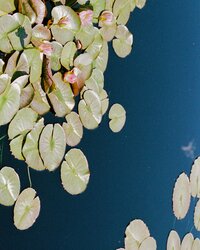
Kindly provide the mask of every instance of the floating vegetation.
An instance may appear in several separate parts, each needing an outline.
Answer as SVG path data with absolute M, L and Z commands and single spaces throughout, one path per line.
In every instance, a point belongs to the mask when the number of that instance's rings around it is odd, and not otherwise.
M 141 9 L 145 4 L 146 0 L 108 0 L 94 1 L 80 0 L 76 1 L 38 0 L 0 1 L 0 50 L 1 54 L 0 65 L 0 126 L 8 124 L 8 136 L 10 143 L 10 151 L 15 158 L 26 162 L 30 184 L 30 188 L 25 189 L 20 193 L 20 180 L 15 170 L 9 167 L 3 167 L 0 171 L 0 203 L 7 206 L 14 205 L 14 224 L 18 229 L 23 230 L 32 226 L 39 215 L 40 209 L 40 199 L 36 195 L 36 191 L 31 188 L 30 169 L 41 171 L 46 170 L 53 171 L 60 167 L 62 184 L 65 190 L 73 195 L 81 194 L 87 187 L 89 181 L 90 173 L 87 159 L 81 150 L 69 148 L 78 145 L 83 137 L 84 128 L 92 130 L 99 126 L 109 107 L 109 98 L 104 86 L 104 74 L 108 61 L 108 42 L 112 41 L 113 49 L 119 57 L 125 57 L 131 52 L 133 43 L 133 36 L 125 25 L 128 21 L 131 12 L 137 7 Z M 124 126 L 126 119 L 126 110 L 119 104 L 114 104 L 109 111 L 110 127 L 113 132 L 119 132 Z M 63 117 L 63 123 L 47 124 L 43 115 L 51 111 L 56 117 Z M 144 237 L 141 249 L 145 249 L 147 245 L 155 246 L 153 239 L 149 237 L 147 241 Z M 50 6 L 47 10 L 46 2 L 50 2 Z

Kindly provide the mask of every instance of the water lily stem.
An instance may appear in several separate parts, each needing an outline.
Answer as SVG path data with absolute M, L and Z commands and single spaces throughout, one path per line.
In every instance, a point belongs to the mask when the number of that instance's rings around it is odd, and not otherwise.
M 30 173 L 30 169 L 28 165 L 27 168 L 28 178 L 29 180 L 30 188 L 32 188 L 32 182 Z

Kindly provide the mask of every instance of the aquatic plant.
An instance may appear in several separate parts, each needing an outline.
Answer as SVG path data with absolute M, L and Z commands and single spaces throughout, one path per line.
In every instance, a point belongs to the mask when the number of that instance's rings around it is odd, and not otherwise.
M 200 156 L 194 160 L 191 170 L 190 178 L 184 173 L 180 174 L 177 179 L 174 186 L 172 198 L 172 206 L 175 217 L 175 219 L 181 220 L 185 218 L 189 210 L 191 201 L 191 196 L 196 200 L 196 204 L 194 210 L 193 222 L 194 224 L 191 229 L 189 233 L 186 233 L 181 242 L 180 238 L 178 233 L 174 230 L 170 231 L 167 239 L 166 250 L 200 250 L 200 238 L 195 238 L 191 232 L 194 227 L 198 231 L 200 231 L 200 196 L 199 192 L 200 184 Z M 157 248 L 156 242 L 154 238 L 150 237 L 149 229 L 143 221 L 139 219 L 134 219 L 127 227 L 125 233 L 125 241 L 124 239 L 125 248 L 121 248 L 116 250 L 156 250 Z
M 104 73 L 106 69 L 108 60 L 108 42 L 112 41 L 113 49 L 119 57 L 125 57 L 132 51 L 133 37 L 126 25 L 131 13 L 136 7 L 140 9 L 144 7 L 146 0 L 71 0 L 47 0 L 9 0 L 0 2 L 0 126 L 8 124 L 8 137 L 10 141 L 10 149 L 15 158 L 26 162 L 31 186 L 20 193 L 20 182 L 18 174 L 11 167 L 3 167 L 0 172 L 0 203 L 7 206 L 14 205 L 14 225 L 21 230 L 29 228 L 36 220 L 40 211 L 40 200 L 32 186 L 30 176 L 29 168 L 40 171 L 45 170 L 53 171 L 61 165 L 61 178 L 64 189 L 72 195 L 80 194 L 85 190 L 89 181 L 90 173 L 87 160 L 82 151 L 78 149 L 72 149 L 66 152 L 66 146 L 73 147 L 79 144 L 83 136 L 84 129 L 94 129 L 98 127 L 109 106 L 109 98 L 104 86 Z M 109 114 L 110 121 L 109 126 L 113 132 L 119 132 L 124 126 L 126 118 L 126 112 L 120 104 L 114 104 L 111 108 Z M 55 117 L 63 117 L 63 124 L 45 124 L 44 114 L 52 111 Z

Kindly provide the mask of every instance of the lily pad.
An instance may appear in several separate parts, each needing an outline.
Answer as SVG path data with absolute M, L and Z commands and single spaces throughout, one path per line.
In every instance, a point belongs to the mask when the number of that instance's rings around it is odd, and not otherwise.
M 0 204 L 7 206 L 12 206 L 16 200 L 19 194 L 20 190 L 20 180 L 18 175 L 13 168 L 9 167 L 3 167 L 0 171 Z
M 16 202 L 14 209 L 14 225 L 15 225 L 17 229 L 22 230 L 28 229 L 30 227 L 34 224 L 36 220 L 39 215 L 40 211 L 40 200 L 38 196 L 36 198 L 36 192 L 35 190 L 31 188 L 26 188 L 28 189 L 23 190 L 19 196 Z
M 124 126 L 126 119 L 126 112 L 124 108 L 119 104 L 114 104 L 111 108 L 109 112 L 109 119 L 111 119 L 110 123 L 109 121 L 109 126 L 112 131 L 116 133 L 120 131 L 121 131 L 121 130 Z
M 200 198 L 200 157 L 198 157 L 194 162 L 194 164 L 192 166 L 190 177 L 191 190 L 191 194 L 193 197 L 197 197 Z
M 67 114 L 70 113 L 74 106 L 75 105 L 74 96 L 73 94 L 69 83 L 65 83 L 62 79 L 62 75 L 61 73 L 57 73 L 53 75 L 53 80 L 55 84 L 55 88 L 48 96 L 55 112 L 57 117 L 63 117 Z
M 73 195 L 76 195 L 81 193 L 84 192 L 88 184 L 90 175 L 87 159 L 86 158 L 82 151 L 78 149 L 71 149 L 65 156 L 65 160 L 62 164 L 61 169 L 61 178 L 64 189 L 68 192 Z
M 101 102 L 99 97 L 95 92 L 91 90 L 88 90 L 84 92 L 83 99 L 79 103 L 78 107 L 79 115 L 84 127 L 88 129 L 93 129 L 97 128 L 102 119 L 101 110 Z
M 14 116 L 18 110 L 20 105 L 20 97 L 21 91 L 19 86 L 15 84 L 9 84 L 6 89 L 0 96 L 0 117 L 1 117 L 0 121 L 0 125 L 3 125 L 9 123 Z
M 189 209 L 191 197 L 191 192 L 189 180 L 186 174 L 184 173 L 182 173 L 177 179 L 173 192 L 173 207 L 174 215 L 175 215 L 177 219 L 183 219 L 186 215 Z
M 192 246 L 194 242 L 194 238 L 192 234 L 190 233 L 189 233 L 185 235 L 182 241 L 181 246 L 181 250 L 188 250 L 192 249 Z
M 115 52 L 118 56 L 123 58 L 130 54 L 130 53 L 132 49 L 133 40 L 133 36 L 129 31 L 127 27 L 123 25 L 119 25 L 117 28 L 116 35 L 115 33 L 116 39 L 113 40 L 113 47 Z
M 10 145 L 10 150 L 12 154 L 16 159 L 20 160 L 24 160 L 24 156 L 22 154 L 22 148 L 24 140 L 25 135 L 20 135 L 11 140 Z
M 73 42 L 68 42 L 63 48 L 61 56 L 61 63 L 66 69 L 70 70 L 70 67 L 72 67 L 74 63 L 74 60 L 75 54 L 77 51 L 76 44 Z
M 180 250 L 180 244 L 181 244 L 179 235 L 178 234 L 176 231 L 172 230 L 169 235 L 168 237 L 167 244 L 167 250 Z
M 42 131 L 44 127 L 44 118 L 41 118 L 34 126 L 32 130 L 27 134 L 25 142 L 23 148 L 22 153 L 23 151 L 23 155 L 25 158 L 25 160 L 29 167 L 30 167 L 36 170 L 44 170 L 45 168 L 39 153 L 38 144 L 39 138 Z
M 77 145 L 78 145 L 82 138 L 83 134 L 83 127 L 78 114 L 74 112 L 72 112 L 66 116 L 66 119 L 67 123 L 63 123 L 63 125 L 62 125 L 66 135 L 66 141 L 69 146 L 73 147 Z
M 59 124 L 55 124 L 54 127 L 52 124 L 48 124 L 43 130 L 40 137 L 39 144 L 39 151 L 45 167 L 46 168 L 50 171 L 52 171 L 56 169 L 60 164 L 63 158 L 65 152 L 66 146 L 66 142 L 65 133 L 63 129 Z
M 19 110 L 9 125 L 8 132 L 9 139 L 12 139 L 17 136 L 21 134 L 25 134 L 31 130 L 34 126 L 38 118 L 38 114 L 30 108 L 24 108 L 20 110 Z

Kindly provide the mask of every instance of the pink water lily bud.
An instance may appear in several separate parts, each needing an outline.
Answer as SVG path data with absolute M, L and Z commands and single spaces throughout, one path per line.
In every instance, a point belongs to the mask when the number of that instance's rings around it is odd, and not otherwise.
M 47 56 L 51 56 L 51 55 L 53 51 L 53 47 L 51 43 L 47 41 L 44 41 L 39 47 L 40 51 Z
M 112 25 L 114 23 L 115 19 L 115 18 L 112 12 L 110 11 L 103 11 L 99 18 L 99 25 L 100 27 Z
M 81 23 L 83 26 L 87 26 L 91 24 L 92 24 L 93 16 L 93 11 L 91 10 L 85 10 L 87 11 L 83 11 L 79 13 L 79 18 L 80 16 Z
M 74 67 L 71 71 L 66 72 L 64 76 L 64 81 L 68 82 L 72 84 L 76 83 L 78 80 L 78 76 L 81 72 L 78 68 Z

